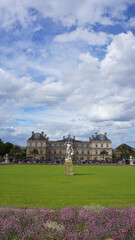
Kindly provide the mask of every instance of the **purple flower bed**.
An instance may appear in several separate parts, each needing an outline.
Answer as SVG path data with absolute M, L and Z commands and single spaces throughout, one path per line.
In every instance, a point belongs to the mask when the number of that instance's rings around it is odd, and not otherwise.
M 135 239 L 135 207 L 133 207 L 122 209 L 108 208 L 86 207 L 82 208 L 74 207 L 68 207 L 70 208 L 65 208 L 53 210 L 47 209 L 31 209 L 23 208 L 19 209 L 7 208 L 0 208 L 0 240 L 45 240 L 53 239 L 58 240 L 59 239 L 68 240 L 90 239 L 97 240 L 103 240 L 109 238 L 120 240 Z

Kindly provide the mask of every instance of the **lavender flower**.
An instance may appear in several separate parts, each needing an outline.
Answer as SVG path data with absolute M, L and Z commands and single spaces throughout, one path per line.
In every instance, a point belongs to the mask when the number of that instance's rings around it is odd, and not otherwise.
M 123 209 L 107 208 L 99 207 L 85 207 L 81 208 L 73 207 L 52 210 L 46 209 L 32 209 L 22 208 L 18 209 L 8 208 L 0 208 L 0 240 L 43 240 L 50 239 L 61 240 L 59 239 L 68 240 L 77 240 L 81 239 L 88 240 L 88 239 L 95 240 L 103 240 L 107 239 L 120 240 L 131 240 L 135 239 L 135 207 L 131 207 Z

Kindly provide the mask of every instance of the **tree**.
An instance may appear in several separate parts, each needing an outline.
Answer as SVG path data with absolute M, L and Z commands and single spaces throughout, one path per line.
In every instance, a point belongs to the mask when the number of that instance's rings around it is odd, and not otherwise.
M 10 151 L 14 146 L 12 143 L 8 142 L 6 142 L 5 145 L 5 153 L 9 153 Z
M 103 156 L 103 160 L 105 160 L 104 157 L 108 154 L 106 150 L 102 150 L 100 154 Z
M 38 150 L 34 148 L 32 151 L 32 155 L 34 155 L 34 161 L 36 157 L 37 154 L 38 156 Z
M 0 155 L 2 155 L 2 157 L 5 153 L 5 147 L 3 142 L 0 138 Z
M 10 156 L 13 156 L 16 162 L 16 158 L 17 160 L 19 158 L 21 153 L 21 149 L 20 146 L 16 145 L 14 145 L 10 150 Z
M 133 151 L 131 147 L 125 144 L 122 144 L 116 148 L 116 151 L 119 152 L 122 160 L 125 158 L 128 158 L 129 156 L 129 154 L 130 156 Z

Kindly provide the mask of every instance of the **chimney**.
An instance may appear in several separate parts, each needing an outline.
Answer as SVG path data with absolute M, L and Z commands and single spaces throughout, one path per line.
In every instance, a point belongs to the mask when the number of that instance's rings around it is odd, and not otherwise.
M 107 136 L 107 133 L 105 131 L 104 135 Z
M 89 141 L 91 141 L 91 137 L 89 137 Z
M 65 136 L 63 136 L 63 140 L 65 140 Z
M 47 141 L 49 141 L 49 137 L 47 137 Z
M 73 136 L 74 141 L 75 140 L 75 136 Z
M 97 132 L 95 132 L 95 139 L 97 136 Z
M 34 131 L 32 131 L 32 137 L 34 135 Z
M 92 140 L 94 140 L 94 135 L 92 135 Z

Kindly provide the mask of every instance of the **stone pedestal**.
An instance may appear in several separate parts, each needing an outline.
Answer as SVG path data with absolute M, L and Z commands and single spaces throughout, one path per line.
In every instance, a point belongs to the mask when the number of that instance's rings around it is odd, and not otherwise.
M 134 165 L 133 161 L 133 157 L 131 155 L 129 159 L 130 161 L 130 165 Z
M 9 163 L 8 154 L 6 154 L 5 157 L 5 163 Z
M 73 175 L 73 165 L 72 161 L 65 161 L 65 175 Z

